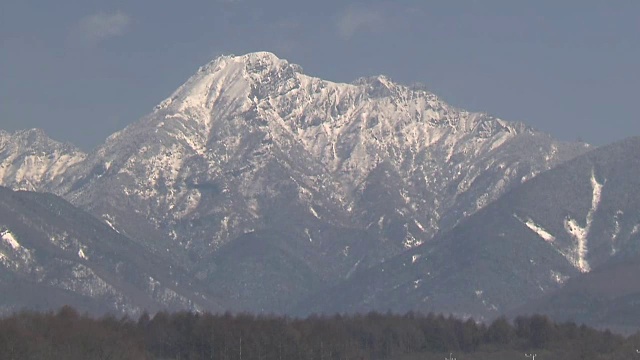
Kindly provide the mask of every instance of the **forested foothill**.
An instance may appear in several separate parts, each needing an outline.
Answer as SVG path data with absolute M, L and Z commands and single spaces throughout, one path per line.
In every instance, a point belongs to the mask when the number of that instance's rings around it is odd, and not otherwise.
M 616 359 L 637 357 L 636 349 L 640 344 L 640 333 L 626 337 L 606 330 L 598 330 L 570 322 L 556 323 L 543 316 L 516 317 L 512 322 L 502 317 L 489 324 L 439 315 L 410 313 L 403 315 L 371 313 L 364 315 L 311 316 L 305 319 L 262 315 L 236 314 L 202 314 L 186 312 L 173 313 L 159 312 L 152 316 L 145 313 L 137 319 L 127 317 L 117 318 L 109 315 L 97 318 L 81 314 L 71 307 L 64 307 L 56 312 L 40 313 L 26 311 L 0 318 L 0 359 L 160 359 L 287 360 L 398 359 L 405 360 L 454 358 L 459 359 L 526 359 L 525 354 L 537 354 L 537 359 Z

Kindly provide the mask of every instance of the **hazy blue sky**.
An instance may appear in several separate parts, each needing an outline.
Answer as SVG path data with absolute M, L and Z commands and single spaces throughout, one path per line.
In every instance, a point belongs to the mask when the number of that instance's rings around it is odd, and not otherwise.
M 640 0 L 480 0 L 334 1 L 227 0 L 189 1 L 163 0 L 143 1 L 127 0 L 0 0 L 0 128 L 8 130 L 41 127 L 55 139 L 69 141 L 89 150 L 108 135 L 149 112 L 202 65 L 218 55 L 267 50 L 302 66 L 307 74 L 347 83 L 361 76 L 385 74 L 402 83 L 421 82 L 447 102 L 470 110 L 485 111 L 508 120 L 519 120 L 566 140 L 584 139 L 597 145 L 640 133 L 640 121 L 637 110 L 640 99 Z

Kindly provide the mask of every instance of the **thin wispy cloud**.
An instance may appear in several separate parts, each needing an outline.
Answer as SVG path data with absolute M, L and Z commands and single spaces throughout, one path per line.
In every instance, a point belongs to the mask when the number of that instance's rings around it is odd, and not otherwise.
M 337 22 L 337 33 L 344 39 L 350 39 L 357 33 L 363 31 L 371 31 L 385 24 L 386 20 L 382 9 L 363 5 L 354 6 L 347 7 L 339 16 Z
M 77 27 L 78 34 L 85 42 L 92 44 L 97 44 L 108 39 L 124 35 L 128 30 L 132 20 L 128 14 L 122 12 L 108 13 L 101 12 L 96 14 L 90 15 L 85 17 L 80 20 Z

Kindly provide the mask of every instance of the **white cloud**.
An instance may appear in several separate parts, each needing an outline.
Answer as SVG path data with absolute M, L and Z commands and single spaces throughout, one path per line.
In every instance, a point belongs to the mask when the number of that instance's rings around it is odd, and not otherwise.
M 99 13 L 87 16 L 83 18 L 79 21 L 77 30 L 82 38 L 89 43 L 96 44 L 104 40 L 115 37 L 124 35 L 128 29 L 131 22 L 131 17 L 123 12 L 118 12 L 114 13 Z
M 351 6 L 341 13 L 337 22 L 337 31 L 340 36 L 345 39 L 349 39 L 356 33 L 362 31 L 370 31 L 384 25 L 386 21 L 385 17 L 381 9 L 363 5 L 356 6 Z

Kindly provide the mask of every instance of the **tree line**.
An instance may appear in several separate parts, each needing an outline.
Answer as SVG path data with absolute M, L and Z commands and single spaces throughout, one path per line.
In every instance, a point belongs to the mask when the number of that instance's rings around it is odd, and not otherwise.
M 640 358 L 634 351 L 640 344 L 640 335 L 624 336 L 570 322 L 556 323 L 541 315 L 514 318 L 513 322 L 501 317 L 489 324 L 442 315 L 409 313 L 404 315 L 372 313 L 360 315 L 311 316 L 303 319 L 267 315 L 194 313 L 190 312 L 144 314 L 138 318 L 106 316 L 96 318 L 78 312 L 70 307 L 64 307 L 56 312 L 41 313 L 24 311 L 0 319 L 0 359 L 174 359 L 265 360 L 440 359 L 454 353 L 456 359 L 504 359 L 525 358 L 524 353 L 537 353 L 537 360 L 552 359 L 593 359 Z

